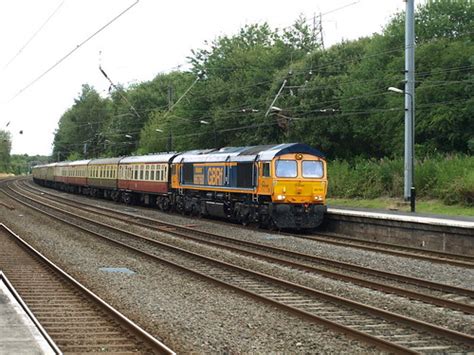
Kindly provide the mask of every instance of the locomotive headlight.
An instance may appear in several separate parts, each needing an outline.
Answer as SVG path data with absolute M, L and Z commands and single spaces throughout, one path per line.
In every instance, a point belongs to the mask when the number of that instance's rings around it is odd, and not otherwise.
M 281 200 L 279 201 L 284 200 L 285 200 L 286 196 L 284 195 L 277 195 L 277 200 Z
M 322 197 L 318 195 L 319 196 L 314 196 L 314 199 L 318 201 L 321 201 L 322 199 Z

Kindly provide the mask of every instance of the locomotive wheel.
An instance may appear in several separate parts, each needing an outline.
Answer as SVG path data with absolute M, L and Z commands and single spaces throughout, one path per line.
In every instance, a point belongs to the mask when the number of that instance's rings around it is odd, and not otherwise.
M 132 204 L 133 200 L 132 195 L 129 193 L 123 193 L 122 196 L 122 200 L 125 204 L 130 205 Z
M 170 202 L 168 198 L 164 198 L 163 201 L 162 206 L 163 204 L 163 211 L 168 211 L 170 210 L 170 206 L 171 206 Z
M 193 216 L 191 217 L 198 216 L 199 214 L 199 209 L 197 205 L 195 204 L 194 203 L 191 207 L 190 215 Z
M 119 202 L 121 199 L 121 193 L 118 191 L 114 191 L 116 192 L 112 192 L 111 196 L 113 201 L 115 202 Z
M 240 223 L 244 226 L 248 226 L 250 224 L 250 220 L 249 215 L 248 213 L 241 215 L 239 219 L 240 219 Z

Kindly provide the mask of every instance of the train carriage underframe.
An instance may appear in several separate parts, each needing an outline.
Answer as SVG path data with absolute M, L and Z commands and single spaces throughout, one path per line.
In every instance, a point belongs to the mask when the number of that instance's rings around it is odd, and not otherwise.
M 180 189 L 177 194 L 173 194 L 173 204 L 176 211 L 186 214 L 198 216 L 213 216 L 232 220 L 245 225 L 255 223 L 264 228 L 277 229 L 313 229 L 319 226 L 322 222 L 326 210 L 326 206 L 313 204 L 296 204 L 272 203 L 270 196 L 262 195 L 191 190 Z
M 322 223 L 326 209 L 326 205 L 308 204 L 295 204 L 273 203 L 269 196 L 252 194 L 205 191 L 189 189 L 180 189 L 175 192 L 160 194 L 87 186 L 87 187 L 56 182 L 52 183 L 47 181 L 38 181 L 41 185 L 69 192 L 94 197 L 99 197 L 130 205 L 139 204 L 150 206 L 165 212 L 172 210 L 182 214 L 201 217 L 210 216 L 232 220 L 243 225 L 256 224 L 263 228 L 276 229 L 314 229 Z

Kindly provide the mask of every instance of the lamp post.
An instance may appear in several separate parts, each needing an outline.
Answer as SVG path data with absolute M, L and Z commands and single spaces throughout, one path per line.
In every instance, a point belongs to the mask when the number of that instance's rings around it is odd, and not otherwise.
M 410 109 L 409 121 L 405 123 L 405 158 L 404 167 L 405 199 L 410 201 L 411 212 L 415 212 L 415 205 L 416 195 L 414 183 L 414 144 L 415 126 L 414 122 L 415 120 L 413 106 L 414 102 L 412 93 L 410 93 L 394 87 L 389 87 L 388 91 L 406 95 L 410 98 Z

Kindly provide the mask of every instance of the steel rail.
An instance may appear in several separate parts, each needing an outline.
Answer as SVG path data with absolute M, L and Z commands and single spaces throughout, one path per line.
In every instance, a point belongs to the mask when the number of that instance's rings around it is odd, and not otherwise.
M 350 238 L 340 237 L 348 241 L 349 244 L 340 241 L 323 238 L 312 235 L 299 235 L 295 233 L 279 232 L 280 234 L 298 238 L 302 238 L 308 240 L 313 240 L 318 242 L 346 247 L 351 247 L 363 250 L 386 253 L 386 254 L 404 257 L 414 258 L 438 263 L 442 263 L 457 266 L 474 268 L 474 257 L 467 255 L 448 253 L 398 245 L 374 241 L 359 240 Z M 34 188 L 43 193 L 65 199 L 64 197 L 60 197 L 51 193 Z M 324 234 L 328 237 L 335 238 L 332 234 Z M 393 250 L 393 248 L 398 249 L 403 249 L 401 250 Z M 380 247 L 369 245 L 379 245 Z M 419 254 L 420 253 L 428 254 L 427 255 Z
M 273 283 L 279 284 L 286 288 L 294 289 L 318 298 L 322 298 L 328 301 L 344 305 L 350 308 L 359 310 L 366 314 L 368 314 L 401 324 L 405 324 L 412 328 L 418 329 L 442 336 L 446 338 L 458 341 L 464 344 L 474 345 L 474 337 L 470 335 L 451 330 L 434 325 L 377 308 L 367 306 L 361 303 L 339 297 L 273 277 L 200 255 L 191 252 L 174 246 L 119 229 L 112 226 L 93 221 L 94 225 L 100 225 L 110 230 L 147 241 L 152 243 L 189 256 L 241 272 L 252 275 L 256 275 Z M 133 249 L 138 252 L 177 266 L 183 269 L 183 266 L 144 251 L 135 248 L 123 243 L 101 235 L 97 232 L 55 216 L 32 205 L 13 197 L 21 203 L 36 210 L 94 235 L 104 238 L 129 249 Z M 384 349 L 388 349 L 387 347 L 393 346 L 390 351 L 396 352 L 413 353 L 410 349 L 398 345 L 385 340 L 356 330 L 349 327 L 350 332 L 357 331 L 351 335 L 360 339 L 363 337 L 368 343 L 375 344 Z M 331 327 L 347 334 L 347 329 L 341 328 L 340 324 L 324 319 L 324 323 L 332 322 Z M 83 220 L 90 220 L 88 218 L 75 216 L 71 212 L 60 211 L 63 213 L 72 215 Z M 204 276 L 209 279 L 216 279 L 207 275 L 203 275 L 197 271 L 185 269 L 189 271 Z M 222 283 L 221 279 L 216 281 Z M 270 299 L 273 302 L 280 303 L 271 299 Z M 288 304 L 284 306 L 288 309 Z M 297 313 L 304 315 L 300 312 Z
M 381 252 L 392 255 L 419 259 L 437 263 L 443 263 L 456 266 L 474 268 L 474 257 L 469 256 L 467 255 L 453 254 L 415 248 L 398 246 L 387 243 L 374 242 L 372 241 L 358 240 L 345 237 L 340 237 L 345 241 L 331 240 L 327 239 L 327 237 L 334 238 L 340 238 L 329 234 L 320 234 L 325 237 L 318 237 L 314 235 L 306 236 L 299 236 L 296 234 L 283 232 L 280 234 L 322 242 L 328 244 L 365 250 L 377 252 Z M 388 247 L 411 250 L 409 251 L 404 251 L 388 249 Z M 424 255 L 414 252 L 414 249 L 421 253 L 438 255 L 436 256 Z M 382 245 L 382 247 L 372 246 L 363 244 L 369 244 Z M 452 258 L 454 257 L 465 260 L 457 260 Z
M 4 273 L 0 269 L 0 279 L 5 285 L 8 290 L 13 296 L 16 301 L 25 312 L 41 335 L 56 354 L 62 354 L 60 349 L 38 320 L 18 293 L 17 291 Z M 0 222 L 0 228 L 5 228 L 4 224 Z
M 151 225 L 134 220 L 129 220 L 129 223 L 201 242 L 212 246 L 231 249 L 236 252 L 243 253 L 255 257 L 262 258 L 294 267 L 322 274 L 326 276 L 385 292 L 392 293 L 429 303 L 461 311 L 470 314 L 474 314 L 474 306 L 469 304 L 424 294 L 422 293 L 367 280 L 358 277 L 345 275 L 309 265 L 281 259 L 218 243 L 188 235 L 178 231 L 182 231 L 225 241 L 229 243 L 242 245 L 287 256 L 300 259 L 302 258 L 318 264 L 322 262 L 338 268 L 342 268 L 392 280 L 447 292 L 452 292 L 474 298 L 474 291 L 471 290 L 402 275 L 379 271 L 347 263 L 335 261 L 328 259 L 253 242 L 240 240 L 169 223 L 160 222 L 164 227 L 155 225 L 156 221 L 150 218 L 128 213 L 113 210 L 104 207 L 100 209 L 87 204 L 79 202 L 82 210 L 112 218 L 120 219 L 110 213 L 148 221 L 154 225 Z M 76 203 L 58 202 L 77 208 Z M 105 214 L 101 209 L 111 212 Z
M 94 293 L 81 284 L 33 247 L 4 224 L 0 223 L 1 230 L 10 236 L 29 253 L 33 255 L 57 275 L 71 285 L 87 298 L 89 301 L 98 306 L 108 314 L 115 320 L 155 352 L 162 354 L 175 354 L 175 352 L 140 327 L 121 313 L 107 303 Z
M 320 236 L 332 238 L 351 242 L 372 244 L 372 245 L 390 248 L 405 250 L 415 253 L 424 253 L 431 254 L 441 259 L 446 258 L 451 258 L 456 261 L 455 258 L 459 258 L 459 261 L 465 261 L 474 264 L 474 256 L 466 254 L 459 254 L 448 252 L 443 252 L 438 250 L 426 249 L 419 248 L 411 246 L 404 246 L 392 243 L 384 242 L 377 240 L 368 240 L 349 237 L 335 233 L 325 232 L 318 232 L 317 234 L 308 236 L 311 238 Z
M 354 276 L 350 276 L 301 263 L 278 258 L 215 242 L 179 232 L 178 229 L 186 232 L 222 240 L 229 243 L 241 245 L 259 249 L 265 252 L 269 251 L 300 259 L 303 258 L 311 261 L 317 263 L 326 261 L 308 254 L 304 254 L 270 246 L 230 238 L 181 226 L 172 225 L 168 224 L 166 227 L 162 227 L 139 222 L 135 220 L 130 220 L 129 223 L 174 235 L 178 237 L 190 239 L 215 247 L 226 248 L 235 252 L 241 253 L 262 259 L 268 260 L 296 268 L 302 269 L 306 271 L 315 272 L 331 278 L 340 280 L 388 293 L 395 294 L 428 303 L 460 311 L 469 314 L 474 314 L 474 306 L 469 304 L 433 296 L 418 292 L 402 288 L 379 283 Z M 474 298 L 474 291 L 447 285 L 432 282 L 428 282 L 428 286 L 423 286 L 432 289 L 438 289 L 448 288 L 448 292 L 453 292 Z M 120 220 L 119 218 L 108 213 L 105 213 L 95 207 L 80 203 L 86 207 L 80 207 L 82 210 Z M 148 218 L 122 212 L 110 210 L 114 214 L 143 219 L 155 224 L 154 220 Z M 419 287 L 426 280 L 414 278 L 416 279 L 406 279 L 401 282 L 414 284 Z M 365 274 L 372 274 L 371 269 L 360 267 Z M 79 208 L 74 204 L 67 202 L 59 202 L 75 208 Z M 388 274 L 383 278 L 388 278 L 395 279 Z M 402 275 L 394 274 L 399 278 L 406 278 Z

